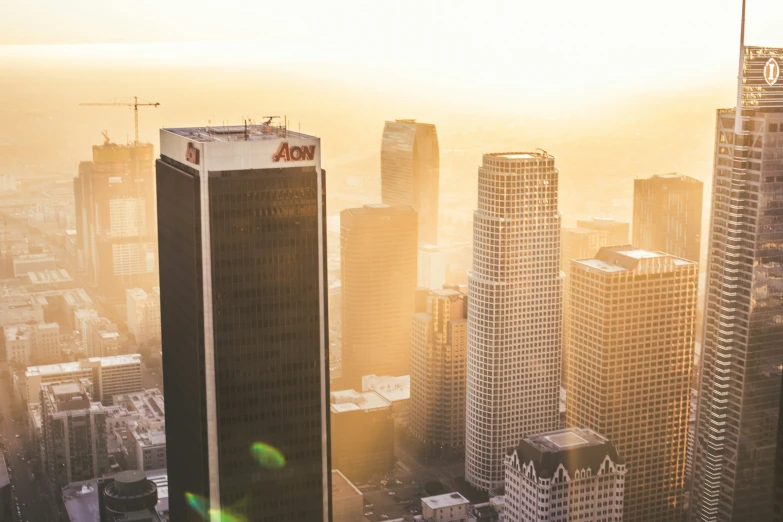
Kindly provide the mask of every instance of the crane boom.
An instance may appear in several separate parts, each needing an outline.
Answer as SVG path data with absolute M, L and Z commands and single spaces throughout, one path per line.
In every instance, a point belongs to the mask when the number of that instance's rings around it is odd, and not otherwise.
M 146 106 L 157 107 L 161 104 L 158 102 L 151 102 L 143 100 L 140 104 L 138 96 L 133 96 L 133 102 L 119 102 L 115 99 L 114 101 L 110 102 L 86 103 L 80 103 L 80 106 L 124 106 L 133 107 L 134 111 L 135 135 L 135 139 L 134 144 L 138 145 L 139 141 L 138 120 L 138 108 L 141 106 Z

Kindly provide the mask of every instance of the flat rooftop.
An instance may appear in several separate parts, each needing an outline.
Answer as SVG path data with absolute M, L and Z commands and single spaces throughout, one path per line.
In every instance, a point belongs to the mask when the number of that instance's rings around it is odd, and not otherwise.
M 577 264 L 596 269 L 606 273 L 614 273 L 638 270 L 645 270 L 651 268 L 650 260 L 661 260 L 665 263 L 671 263 L 671 267 L 678 267 L 698 264 L 696 262 L 676 257 L 663 252 L 657 252 L 634 248 L 629 246 L 622 247 L 605 247 L 600 250 L 595 258 L 574 260 Z
M 72 483 L 62 489 L 62 497 L 70 520 L 76 522 L 99 522 L 97 483 L 96 479 L 88 481 Z M 156 484 L 158 489 L 158 502 L 155 508 L 156 513 L 146 520 L 156 522 L 168 520 L 168 480 L 166 470 L 146 471 L 147 478 Z
M 433 509 L 437 509 L 456 506 L 465 504 L 469 504 L 469 501 L 459 493 L 454 492 L 435 496 L 427 497 L 421 499 L 422 503 Z
M 181 136 L 193 141 L 202 143 L 211 142 L 252 141 L 287 139 L 311 139 L 316 137 L 279 127 L 275 125 L 254 124 L 246 126 L 242 125 L 216 126 L 181 128 L 166 128 L 161 130 Z
M 363 497 L 363 494 L 338 470 L 332 470 L 332 498 L 336 501 L 342 500 L 353 497 Z
M 362 377 L 362 384 L 365 391 L 371 390 L 376 392 L 383 398 L 392 403 L 397 401 L 410 399 L 410 375 L 398 376 L 382 376 L 368 375 Z
M 587 429 L 571 428 L 567 428 L 551 432 L 533 435 L 524 439 L 525 442 L 534 448 L 542 452 L 549 453 L 554 453 L 577 448 L 602 445 L 607 443 L 607 439 L 591 430 Z
M 72 362 L 28 367 L 25 374 L 28 377 L 39 375 L 52 375 L 89 370 L 93 367 L 97 365 L 104 367 L 118 366 L 132 364 L 140 364 L 140 354 L 128 354 L 126 355 L 120 355 L 104 357 L 95 357 Z
M 382 397 L 377 393 L 373 391 L 369 391 L 361 393 L 356 392 L 353 390 L 344 390 L 339 392 L 332 392 L 332 399 L 341 400 L 345 400 L 347 393 L 352 393 L 351 402 L 332 402 L 330 406 L 332 413 L 343 413 L 351 411 L 363 411 L 375 409 L 387 408 L 391 406 L 390 402 Z
M 490 152 L 483 155 L 490 158 L 513 160 L 535 159 L 540 158 L 555 158 L 553 156 L 544 150 L 537 150 L 531 152 L 527 151 L 509 152 Z

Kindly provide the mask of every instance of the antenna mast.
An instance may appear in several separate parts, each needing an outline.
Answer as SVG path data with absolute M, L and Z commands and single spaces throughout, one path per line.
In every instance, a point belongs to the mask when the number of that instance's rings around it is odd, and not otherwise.
M 742 8 L 741 25 L 740 42 L 739 61 L 738 80 L 737 103 L 735 114 L 735 145 L 737 142 L 738 137 L 742 130 L 742 101 L 744 72 L 744 56 L 745 14 L 746 0 L 742 0 Z

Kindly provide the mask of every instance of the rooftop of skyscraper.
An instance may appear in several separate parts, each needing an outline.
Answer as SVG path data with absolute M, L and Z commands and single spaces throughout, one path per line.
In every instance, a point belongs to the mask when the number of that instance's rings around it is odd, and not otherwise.
M 532 152 L 511 152 L 489 153 L 484 154 L 485 157 L 490 157 L 508 160 L 523 160 L 541 158 L 553 158 L 555 157 L 544 150 L 540 149 Z
M 88 369 L 97 365 L 104 367 L 138 363 L 140 362 L 140 355 L 136 354 L 128 354 L 124 355 L 120 355 L 104 357 L 96 357 L 70 362 L 56 364 L 28 367 L 26 371 L 26 376 L 43 375 L 47 375 L 72 372 L 84 369 Z
M 255 124 L 242 125 L 215 126 L 201 127 L 173 128 L 162 129 L 162 131 L 173 133 L 197 142 L 216 142 L 249 141 L 286 139 L 311 139 L 313 136 L 298 132 L 275 125 Z
M 614 447 L 606 438 L 587 428 L 575 428 L 574 427 L 533 435 L 524 439 L 510 454 L 516 451 L 520 462 L 527 463 L 532 461 L 535 465 L 538 476 L 545 478 L 552 475 L 561 464 L 570 472 L 577 468 L 584 468 L 588 467 L 596 471 L 608 453 L 614 463 L 619 464 L 625 463 Z
M 629 245 L 622 246 L 603 247 L 593 259 L 574 260 L 575 263 L 599 270 L 606 273 L 622 272 L 655 267 L 661 268 L 694 265 L 698 263 L 673 256 L 663 252 L 654 252 L 635 248 Z
M 330 407 L 333 414 L 355 411 L 378 409 L 391 407 L 391 403 L 374 391 L 360 392 L 351 389 L 332 392 L 330 393 Z

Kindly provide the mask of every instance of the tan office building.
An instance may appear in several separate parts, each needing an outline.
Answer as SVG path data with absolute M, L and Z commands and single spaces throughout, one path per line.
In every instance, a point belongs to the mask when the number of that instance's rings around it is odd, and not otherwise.
M 594 259 L 572 260 L 570 281 L 571 303 L 571 332 L 568 350 L 568 387 L 566 420 L 568 426 L 589 428 L 605 436 L 625 459 L 627 467 L 624 502 L 624 522 L 651 521 L 660 522 L 681 520 L 686 456 L 686 448 L 696 307 L 698 264 L 662 253 L 635 249 L 631 246 L 603 247 Z

